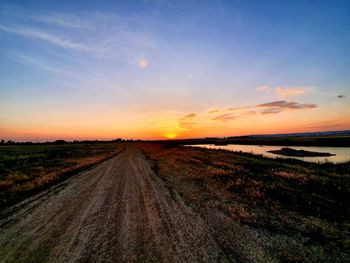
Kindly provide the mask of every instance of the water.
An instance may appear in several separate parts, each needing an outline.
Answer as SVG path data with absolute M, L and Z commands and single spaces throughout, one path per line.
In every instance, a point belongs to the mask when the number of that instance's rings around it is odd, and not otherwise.
M 328 162 L 337 163 L 341 162 L 350 161 L 350 147 L 322 147 L 300 146 L 288 146 L 291 148 L 298 150 L 303 150 L 317 152 L 324 152 L 328 153 L 337 154 L 335 156 L 311 157 L 293 157 L 270 153 L 267 151 L 276 150 L 280 150 L 283 146 L 270 146 L 262 145 L 264 146 L 254 145 L 235 145 L 237 144 L 229 145 L 220 145 L 202 144 L 200 145 L 188 145 L 188 146 L 208 148 L 209 149 L 225 149 L 225 150 L 246 152 L 255 154 L 259 154 L 267 157 L 274 158 L 290 158 L 297 159 L 305 161 L 314 162 Z

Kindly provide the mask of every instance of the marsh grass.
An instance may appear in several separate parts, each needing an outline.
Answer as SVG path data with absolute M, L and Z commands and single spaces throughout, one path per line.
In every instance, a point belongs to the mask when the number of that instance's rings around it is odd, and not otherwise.
M 55 144 L 23 145 L 0 146 L 0 208 L 17 202 L 31 195 L 56 183 L 69 176 L 85 169 L 115 155 L 124 149 L 123 143 L 100 143 L 72 144 L 63 144 L 59 145 Z
M 193 207 L 212 225 L 213 233 L 217 234 L 218 241 L 228 252 L 233 254 L 243 262 L 277 261 L 282 262 L 342 262 L 349 258 L 350 244 L 350 162 L 338 164 L 326 163 L 321 164 L 311 163 L 290 159 L 271 159 L 246 153 L 231 152 L 223 150 L 214 150 L 199 148 L 174 146 L 168 147 L 163 144 L 139 144 L 140 148 L 153 163 L 156 171 L 166 184 L 171 186 L 184 198 L 185 202 Z M 243 246 L 241 242 L 249 244 L 249 248 Z M 256 250 L 255 257 L 250 253 Z M 244 241 L 236 241 L 241 239 L 244 235 Z

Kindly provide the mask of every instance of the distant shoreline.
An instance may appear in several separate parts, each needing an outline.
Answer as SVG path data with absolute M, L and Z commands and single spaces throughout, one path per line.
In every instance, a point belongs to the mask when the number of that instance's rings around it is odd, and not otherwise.
M 163 142 L 169 145 L 190 145 L 203 144 L 226 145 L 233 144 L 254 145 L 279 146 L 306 146 L 329 147 L 350 147 L 350 135 L 334 135 L 332 136 L 316 136 L 294 137 L 290 136 L 286 137 L 265 137 L 245 136 L 239 137 L 217 138 L 190 139 L 166 140 L 155 141 L 157 142 Z

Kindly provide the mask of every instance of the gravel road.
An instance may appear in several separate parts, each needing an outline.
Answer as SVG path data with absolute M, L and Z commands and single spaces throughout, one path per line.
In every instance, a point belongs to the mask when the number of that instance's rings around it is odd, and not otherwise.
M 229 261 L 211 233 L 210 226 L 197 214 L 173 191 L 169 192 L 169 188 L 152 170 L 149 163 L 136 147 L 131 146 L 117 156 L 104 162 L 85 172 L 72 177 L 64 182 L 9 209 L 3 211 L 0 215 L 0 262 L 7 262 L 225 262 Z

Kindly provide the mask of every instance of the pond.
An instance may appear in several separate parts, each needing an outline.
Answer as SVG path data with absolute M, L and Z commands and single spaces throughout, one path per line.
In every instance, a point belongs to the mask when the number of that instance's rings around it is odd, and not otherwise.
M 256 145 L 237 145 L 239 144 L 224 145 L 200 144 L 202 145 L 186 145 L 193 147 L 201 147 L 211 149 L 225 149 L 225 150 L 246 152 L 250 153 L 257 154 L 272 158 L 290 158 L 297 159 L 305 161 L 314 162 L 329 162 L 336 163 L 350 161 L 350 147 L 328 147 L 294 146 L 288 146 L 291 148 L 298 150 L 303 150 L 315 152 L 321 152 L 335 154 L 335 156 L 311 157 L 294 157 L 275 154 L 267 152 L 273 150 L 279 150 L 285 146 L 278 146 Z

